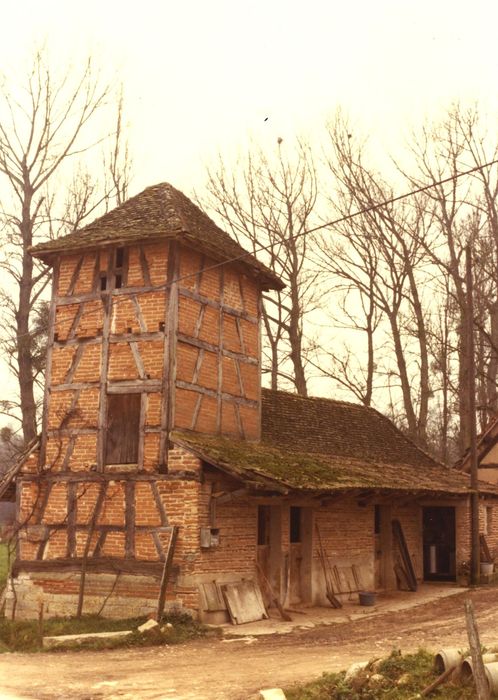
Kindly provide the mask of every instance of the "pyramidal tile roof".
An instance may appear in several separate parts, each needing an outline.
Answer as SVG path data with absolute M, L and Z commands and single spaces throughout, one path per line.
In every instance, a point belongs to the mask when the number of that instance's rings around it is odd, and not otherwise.
M 284 285 L 275 274 L 244 249 L 228 234 L 216 225 L 206 214 L 185 195 L 167 182 L 148 187 L 143 191 L 84 227 L 58 239 L 43 242 L 31 248 L 31 254 L 49 263 L 56 254 L 106 246 L 110 244 L 126 245 L 134 242 L 163 239 L 175 240 L 193 247 L 217 261 L 223 262 L 236 258 L 238 263 L 256 275 L 267 288 L 281 289 Z

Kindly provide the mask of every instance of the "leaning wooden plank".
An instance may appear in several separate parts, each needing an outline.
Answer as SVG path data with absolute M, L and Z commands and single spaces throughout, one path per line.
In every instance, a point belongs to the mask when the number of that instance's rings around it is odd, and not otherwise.
M 470 650 L 471 650 L 473 675 L 478 700 L 489 700 L 490 695 L 490 691 L 485 672 L 478 631 L 474 615 L 474 609 L 472 600 L 466 599 L 464 604 L 467 630 Z
M 80 576 L 77 611 L 77 617 L 80 618 L 83 612 L 84 597 L 86 577 L 90 549 L 96 525 L 104 503 L 107 490 L 107 483 L 101 483 L 95 506 L 89 522 L 88 530 L 82 560 Z
M 236 583 L 223 585 L 222 589 L 230 616 L 234 624 L 241 624 L 260 620 L 268 618 L 259 588 L 255 582 L 246 580 Z
M 216 581 L 212 582 L 204 583 L 200 586 L 205 603 L 205 610 L 212 612 L 228 609 L 220 589 Z
M 494 560 L 490 552 L 485 535 L 480 533 L 480 549 L 481 561 L 488 562 L 492 563 Z
M 392 522 L 392 528 L 394 537 L 398 545 L 404 568 L 407 576 L 409 587 L 411 591 L 416 591 L 418 587 L 415 573 L 404 535 L 402 527 L 398 519 L 394 519 Z
M 164 611 L 166 592 L 167 587 L 171 573 L 175 548 L 178 535 L 179 526 L 176 525 L 172 527 L 168 548 L 165 559 L 161 580 L 157 612 L 157 621 L 160 621 Z
M 420 697 L 425 697 L 432 693 L 435 689 L 451 677 L 455 670 L 455 667 L 450 667 L 443 672 L 440 676 L 428 686 L 423 689 L 420 693 Z
M 260 564 L 256 561 L 256 566 L 258 570 L 259 575 L 267 590 L 271 601 L 275 606 L 279 612 L 283 620 L 288 621 L 292 621 L 292 618 L 285 611 L 282 605 L 278 596 L 276 595 L 270 582 L 266 576 Z
M 393 567 L 397 582 L 397 586 L 399 590 L 410 590 L 408 578 L 407 574 L 405 570 L 401 564 L 398 561 Z
M 353 576 L 355 581 L 356 586 L 358 591 L 362 590 L 366 590 L 365 589 L 363 585 L 361 576 L 360 572 L 355 564 L 353 564 L 352 567 Z
M 326 597 L 334 608 L 342 608 L 342 603 L 335 595 L 330 568 L 330 563 L 327 558 L 323 545 L 319 528 L 318 523 L 315 523 L 315 527 L 317 535 L 319 547 L 318 552 L 324 575 L 326 587 Z

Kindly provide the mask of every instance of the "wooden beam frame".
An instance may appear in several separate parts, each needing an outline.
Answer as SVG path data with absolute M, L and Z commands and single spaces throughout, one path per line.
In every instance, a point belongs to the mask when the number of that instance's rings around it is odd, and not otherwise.
M 54 263 L 52 275 L 52 289 L 48 321 L 49 335 L 47 344 L 46 359 L 45 384 L 43 402 L 42 425 L 42 433 L 40 449 L 40 466 L 44 466 L 46 459 L 47 436 L 48 420 L 49 399 L 51 391 L 51 380 L 52 358 L 54 343 L 56 312 L 56 300 L 58 289 L 60 266 L 60 259 L 58 256 Z
M 168 450 L 169 434 L 174 422 L 174 402 L 176 371 L 176 339 L 178 324 L 178 284 L 177 280 L 179 272 L 179 248 L 176 241 L 170 241 L 168 248 L 168 258 L 166 276 L 168 291 L 166 295 L 165 314 L 165 328 L 163 362 L 163 374 L 161 408 L 161 430 L 159 450 L 159 473 L 166 473 L 168 469 Z

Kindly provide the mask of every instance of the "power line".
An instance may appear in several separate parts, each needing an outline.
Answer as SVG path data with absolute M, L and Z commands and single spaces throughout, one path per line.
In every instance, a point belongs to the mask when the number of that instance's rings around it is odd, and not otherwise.
M 435 182 L 393 197 L 376 204 L 372 205 L 310 229 L 308 229 L 288 238 L 287 241 L 293 241 L 316 232 L 323 229 L 343 223 L 361 215 L 375 211 L 381 208 L 415 195 L 456 180 L 461 177 L 477 172 L 493 165 L 498 164 L 498 159 L 486 163 L 447 177 Z M 228 264 L 238 262 L 250 256 L 253 257 L 258 253 L 270 250 L 274 244 L 268 244 L 255 249 L 251 252 L 247 251 L 235 257 L 210 265 L 197 272 L 188 273 L 160 286 L 154 287 L 153 291 L 169 288 L 173 284 L 183 281 L 204 272 L 219 268 Z
M 440 186 L 492 166 L 498 163 L 498 159 L 496 159 L 434 182 L 395 196 L 325 223 L 298 233 L 286 240 L 290 242 L 324 229 L 346 222 L 358 216 L 373 212 L 381 208 Z M 168 289 L 173 285 L 212 270 L 218 269 L 226 265 L 242 261 L 248 257 L 253 257 L 258 253 L 270 250 L 274 244 L 268 244 L 255 248 L 252 252 L 245 251 L 239 255 L 210 265 L 196 272 L 187 273 L 161 285 L 154 286 L 147 291 L 154 292 Z M 127 293 L 123 291 L 119 297 L 115 297 L 113 301 L 116 305 L 127 299 L 123 299 L 141 292 L 135 291 Z

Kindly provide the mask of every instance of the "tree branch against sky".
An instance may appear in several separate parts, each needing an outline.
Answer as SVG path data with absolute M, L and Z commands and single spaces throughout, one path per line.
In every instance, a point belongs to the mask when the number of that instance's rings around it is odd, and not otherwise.
M 313 245 L 313 236 L 299 235 L 312 227 L 316 212 L 318 189 L 316 171 L 310 147 L 299 141 L 289 147 L 279 139 L 276 153 L 267 155 L 257 146 L 229 173 L 220 158 L 219 167 L 208 172 L 207 188 L 209 195 L 205 203 L 217 216 L 221 223 L 243 245 L 257 254 L 287 285 L 283 291 L 264 294 L 263 321 L 267 339 L 266 350 L 267 363 L 262 370 L 270 373 L 272 388 L 276 389 L 280 378 L 292 383 L 297 393 L 306 396 L 308 392 L 306 370 L 309 347 L 305 330 L 306 316 L 316 309 L 320 293 L 317 283 L 319 277 L 308 262 L 309 250 Z
M 29 255 L 29 248 L 42 238 L 55 237 L 78 227 L 90 215 L 123 198 L 129 178 L 129 163 L 126 148 L 123 153 L 122 100 L 115 101 L 110 85 L 102 80 L 90 59 L 80 68 L 63 72 L 50 67 L 45 51 L 34 54 L 31 69 L 23 81 L 17 73 L 3 77 L 0 89 L 0 217 L 3 252 L 0 264 L 5 273 L 2 291 L 5 328 L 4 345 L 18 381 L 20 418 L 25 441 L 29 442 L 36 435 L 37 409 L 35 386 L 44 364 L 40 355 L 40 340 L 46 331 L 46 289 L 50 281 L 49 271 Z M 97 152 L 103 154 L 110 146 L 111 179 L 103 177 L 103 165 L 95 166 Z M 111 113 L 117 104 L 117 122 L 111 125 Z

